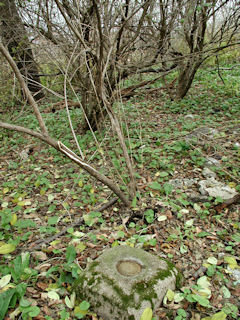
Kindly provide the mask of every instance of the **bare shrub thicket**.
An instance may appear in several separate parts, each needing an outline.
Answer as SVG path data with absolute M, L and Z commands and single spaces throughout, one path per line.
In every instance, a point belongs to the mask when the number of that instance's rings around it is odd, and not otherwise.
M 133 167 L 121 128 L 121 124 L 113 106 L 115 102 L 120 100 L 122 96 L 132 96 L 136 89 L 151 83 L 162 77 L 165 82 L 165 86 L 172 99 L 182 99 L 187 93 L 198 69 L 207 58 L 235 45 L 239 45 L 239 15 L 240 9 L 237 0 L 217 0 L 213 1 L 205 0 L 161 0 L 157 1 L 149 0 L 140 1 L 134 0 L 99 0 L 84 0 L 80 1 L 70 0 L 34 0 L 30 2 L 25 2 L 18 0 L 18 13 L 22 24 L 31 36 L 32 48 L 40 48 L 41 58 L 39 62 L 43 61 L 44 73 L 42 79 L 46 85 L 46 90 L 63 100 L 68 112 L 68 102 L 70 96 L 75 98 L 82 109 L 83 118 L 79 123 L 79 131 L 84 132 L 89 129 L 93 132 L 102 126 L 106 117 L 110 119 L 113 128 L 118 137 L 127 166 L 130 179 L 129 193 L 133 199 L 136 189 Z M 128 202 L 118 188 L 114 189 L 110 182 L 88 171 L 89 168 L 80 163 L 80 159 L 59 142 L 47 139 L 47 131 L 42 127 L 42 137 L 38 137 L 47 142 L 82 166 L 91 174 L 106 184 L 126 203 Z M 123 87 L 124 80 L 138 74 L 148 74 L 153 73 L 152 79 L 143 81 L 139 79 L 130 87 Z M 52 84 L 48 77 L 56 74 L 62 80 L 62 93 L 47 86 Z M 169 84 L 165 76 L 174 71 L 177 77 Z M 26 132 L 28 131 L 14 127 L 10 128 L 8 124 L 2 122 L 1 127 Z M 28 92 L 28 100 L 35 109 L 34 104 Z M 73 135 L 77 144 L 75 132 L 72 127 Z M 2 45 L 2 53 L 7 57 Z M 44 125 L 39 117 L 39 125 Z M 11 66 L 16 74 L 15 66 Z M 12 63 L 8 56 L 8 63 Z M 28 79 L 26 75 L 25 84 Z

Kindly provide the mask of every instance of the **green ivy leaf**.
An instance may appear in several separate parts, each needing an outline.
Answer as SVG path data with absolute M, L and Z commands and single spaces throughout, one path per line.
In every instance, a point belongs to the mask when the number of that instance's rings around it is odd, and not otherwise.
M 68 264 L 70 264 L 75 260 L 76 256 L 76 250 L 74 246 L 69 246 L 66 251 L 66 259 Z
M 90 305 L 90 303 L 84 300 L 84 301 L 81 302 L 79 306 L 82 311 L 87 311 L 89 309 Z
M 194 294 L 192 294 L 192 298 L 202 306 L 205 307 L 210 307 L 209 300 L 206 298 L 205 297 Z
M 230 292 L 226 286 L 222 286 L 221 290 L 224 296 L 224 298 L 228 299 L 229 298 L 231 297 L 231 293 Z
M 40 312 L 40 308 L 37 306 L 32 306 L 28 314 L 30 317 L 34 317 L 38 316 Z
M 173 185 L 169 184 L 170 183 L 165 183 L 163 186 L 165 193 L 168 197 L 169 193 L 170 195 L 173 189 Z
M 151 189 L 158 190 L 162 190 L 162 185 L 157 182 L 154 182 L 149 185 L 149 186 Z
M 22 298 L 20 301 L 20 306 L 23 307 L 27 307 L 31 305 L 31 302 L 26 299 Z

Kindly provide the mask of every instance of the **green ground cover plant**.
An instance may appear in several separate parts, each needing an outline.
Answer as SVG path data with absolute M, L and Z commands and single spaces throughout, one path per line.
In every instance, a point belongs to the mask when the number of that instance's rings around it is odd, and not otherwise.
M 212 167 L 219 180 L 240 192 L 240 105 L 239 101 L 240 83 L 240 70 L 224 64 L 225 70 L 221 70 L 222 82 L 215 67 L 211 63 L 198 71 L 195 81 L 188 95 L 180 101 L 171 101 L 163 91 L 148 93 L 139 90 L 137 96 L 121 103 L 121 110 L 128 121 L 123 124 L 123 132 L 129 136 L 128 145 L 135 165 L 138 190 L 130 208 L 126 209 L 119 202 L 100 213 L 98 204 L 103 204 L 112 194 L 108 189 L 91 178 L 68 159 L 61 157 L 55 149 L 40 145 L 33 137 L 0 130 L 1 177 L 0 198 L 0 319 L 77 319 L 99 319 L 87 301 L 78 301 L 71 291 L 71 285 L 86 266 L 87 262 L 96 258 L 105 248 L 124 244 L 140 247 L 172 260 L 183 273 L 185 281 L 181 289 L 167 292 L 162 306 L 153 316 L 161 319 L 224 320 L 240 319 L 239 288 L 240 280 L 233 277 L 234 272 L 240 272 L 239 247 L 240 241 L 239 202 L 217 212 L 213 207 L 223 201 L 209 197 L 206 202 L 192 203 L 182 189 L 174 190 L 169 180 L 175 178 L 199 178 L 207 157 L 217 154 L 221 159 L 221 167 Z M 117 173 L 123 182 L 123 191 L 129 180 L 123 160 L 122 152 L 117 145 L 115 137 L 106 134 L 107 130 L 96 133 L 98 140 L 105 145 L 96 146 L 89 131 L 77 139 L 93 163 L 105 174 L 105 163 L 114 163 L 110 174 Z M 72 137 L 70 129 L 66 127 L 65 109 L 43 115 L 52 133 L 70 147 Z M 204 125 L 219 130 L 214 139 L 199 145 L 184 139 L 192 131 Z M 36 125 L 33 117 L 26 108 L 15 122 L 33 129 Z M 73 125 L 77 130 L 79 119 L 82 115 L 79 109 L 71 109 Z M 27 147 L 31 150 L 26 158 L 21 158 L 20 153 Z M 142 320 L 151 319 L 151 311 L 147 310 Z M 194 115 L 194 121 L 187 121 L 185 115 Z M 159 80 L 151 88 L 163 85 Z M 43 243 L 52 235 L 54 240 Z M 16 117 L 17 113 L 11 111 L 11 117 Z M 45 109 L 48 105 L 42 105 L 41 110 Z

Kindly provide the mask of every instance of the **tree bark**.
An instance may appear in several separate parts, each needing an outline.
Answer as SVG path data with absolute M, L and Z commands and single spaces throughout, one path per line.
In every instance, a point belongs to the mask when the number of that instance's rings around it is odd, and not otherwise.
M 39 100 L 44 97 L 44 96 L 40 82 L 40 78 L 38 72 L 38 67 L 34 59 L 33 52 L 31 48 L 27 33 L 23 23 L 20 17 L 16 6 L 14 0 L 1 0 L 0 15 L 0 34 L 4 43 L 7 47 L 11 56 L 15 61 L 21 73 L 24 77 L 28 87 L 31 92 L 36 100 Z
M 182 69 L 179 74 L 178 81 L 177 90 L 177 94 L 176 92 L 177 99 L 181 99 L 185 97 L 191 86 L 194 79 L 196 73 L 202 62 L 203 61 L 200 61 L 196 62 L 190 62 L 180 67 L 182 67 Z

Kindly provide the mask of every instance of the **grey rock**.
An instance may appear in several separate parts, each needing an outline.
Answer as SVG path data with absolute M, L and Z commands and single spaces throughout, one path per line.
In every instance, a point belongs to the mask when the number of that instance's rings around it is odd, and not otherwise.
M 211 170 L 207 167 L 205 167 L 202 172 L 202 175 L 206 178 L 216 178 L 216 173 Z
M 220 167 L 221 165 L 220 161 L 212 157 L 208 157 L 207 159 L 206 157 L 205 167 L 209 167 L 213 166 Z
M 227 265 L 227 269 L 230 273 L 231 277 L 235 280 L 239 282 L 240 280 L 240 269 L 233 269 L 228 266 Z
M 149 307 L 155 310 L 159 307 L 168 289 L 175 290 L 176 282 L 180 276 L 176 268 L 172 264 L 161 258 L 153 255 L 141 249 L 138 249 L 127 246 L 119 246 L 104 251 L 102 255 L 88 266 L 75 285 L 75 291 L 78 296 L 89 301 L 95 312 L 105 320 L 128 320 L 129 318 L 139 320 L 144 310 Z
M 169 180 L 169 182 L 168 183 L 172 185 L 175 189 L 185 189 L 192 186 L 197 183 L 197 180 L 195 179 L 190 179 L 186 178 L 184 179 L 173 179 Z
M 193 114 L 189 114 L 185 116 L 184 115 L 184 119 L 187 121 L 191 120 L 189 121 L 191 121 L 195 119 L 195 116 Z
M 213 178 L 208 178 L 210 179 L 199 181 L 200 188 L 199 189 L 200 193 L 205 196 L 207 195 L 209 196 L 216 197 L 214 198 L 220 197 L 224 200 L 227 200 L 235 196 L 238 193 L 234 190 L 236 189 L 231 188 L 223 183 L 218 181 Z
M 218 130 L 208 127 L 201 127 L 196 129 L 188 135 L 186 137 L 187 140 L 196 139 L 201 139 L 205 140 L 210 138 L 210 139 L 214 138 L 217 134 L 219 134 Z
M 208 196 L 206 195 L 202 195 L 196 192 L 192 192 L 188 194 L 187 193 L 187 197 L 188 201 L 190 201 L 194 203 L 203 202 L 207 202 L 208 200 Z

